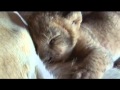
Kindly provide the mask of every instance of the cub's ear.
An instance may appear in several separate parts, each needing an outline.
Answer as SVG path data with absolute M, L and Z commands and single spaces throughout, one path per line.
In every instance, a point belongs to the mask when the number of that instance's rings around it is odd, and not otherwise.
M 69 20 L 74 24 L 78 24 L 82 22 L 82 16 L 81 12 L 77 11 L 72 11 L 74 12 L 63 12 L 63 16 Z

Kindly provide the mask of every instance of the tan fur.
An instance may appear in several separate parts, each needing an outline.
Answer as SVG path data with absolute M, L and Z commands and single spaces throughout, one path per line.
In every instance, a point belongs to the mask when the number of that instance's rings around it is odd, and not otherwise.
M 44 78 L 42 70 L 41 70 L 39 65 L 40 59 L 36 53 L 35 50 L 32 40 L 29 34 L 24 25 L 18 16 L 11 12 L 0 12 L 0 78 L 5 79 L 29 79 Z
M 78 78 L 89 79 L 102 78 L 104 74 L 107 70 L 113 66 L 113 61 L 117 60 L 117 59 L 120 55 L 120 49 L 119 51 L 120 45 L 119 46 L 120 36 L 120 24 L 119 26 L 120 21 L 119 12 L 103 12 L 95 13 L 91 14 L 94 16 L 90 16 L 87 18 L 81 23 L 82 19 L 82 16 L 80 12 L 67 12 L 69 13 L 61 12 L 38 12 L 30 15 L 30 17 L 26 20 L 28 23 L 29 31 L 36 47 L 37 52 L 39 53 L 43 61 L 46 61 L 48 67 L 54 75 L 58 78 Z M 54 48 L 49 48 L 51 47 L 50 43 L 52 38 L 53 42 L 52 40 L 52 47 Z M 59 34 L 60 36 L 61 37 L 57 38 L 56 38 Z M 25 17 L 24 14 L 23 17 Z

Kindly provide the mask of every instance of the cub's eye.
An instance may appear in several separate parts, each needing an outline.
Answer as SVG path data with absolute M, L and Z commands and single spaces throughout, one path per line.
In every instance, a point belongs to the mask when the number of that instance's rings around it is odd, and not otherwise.
M 51 45 L 53 45 L 59 42 L 60 39 L 60 35 L 57 36 L 51 39 L 52 40 L 48 43 Z
M 52 39 L 49 44 L 52 45 L 55 43 L 55 39 Z

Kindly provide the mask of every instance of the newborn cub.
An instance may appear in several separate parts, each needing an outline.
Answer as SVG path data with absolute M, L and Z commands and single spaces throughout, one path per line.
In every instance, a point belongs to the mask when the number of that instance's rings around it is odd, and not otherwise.
M 115 60 L 117 60 L 120 55 L 120 49 L 119 51 L 120 45 L 120 24 L 119 26 L 120 21 L 119 12 L 97 12 L 92 14 L 94 15 L 89 16 L 83 24 L 82 21 L 82 17 L 81 12 L 34 12 L 30 14 L 29 13 L 29 17 L 25 15 L 24 16 L 24 12 L 21 12 L 21 14 L 27 22 L 28 24 L 28 29 L 31 35 L 35 45 L 37 53 L 39 54 L 41 58 L 48 67 L 49 70 L 58 78 L 71 78 L 75 79 L 79 78 L 86 79 L 97 79 L 102 78 L 105 72 L 109 69 L 113 67 L 113 64 Z

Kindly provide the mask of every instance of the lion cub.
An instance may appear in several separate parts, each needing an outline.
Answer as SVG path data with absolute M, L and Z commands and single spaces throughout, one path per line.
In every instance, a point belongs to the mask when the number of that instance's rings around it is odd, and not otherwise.
M 117 12 L 103 12 L 95 13 L 87 18 L 86 21 L 82 22 L 82 16 L 81 12 L 34 12 L 26 19 L 26 17 L 21 13 L 28 23 L 28 29 L 31 35 L 35 45 L 37 53 L 39 54 L 41 58 L 46 64 L 53 74 L 58 78 L 71 78 L 75 79 L 79 78 L 86 79 L 97 79 L 102 78 L 105 72 L 109 69 L 113 67 L 113 64 L 115 60 L 117 60 L 120 55 L 120 49 L 119 51 L 120 45 L 120 24 L 119 26 L 120 20 L 119 13 Z

